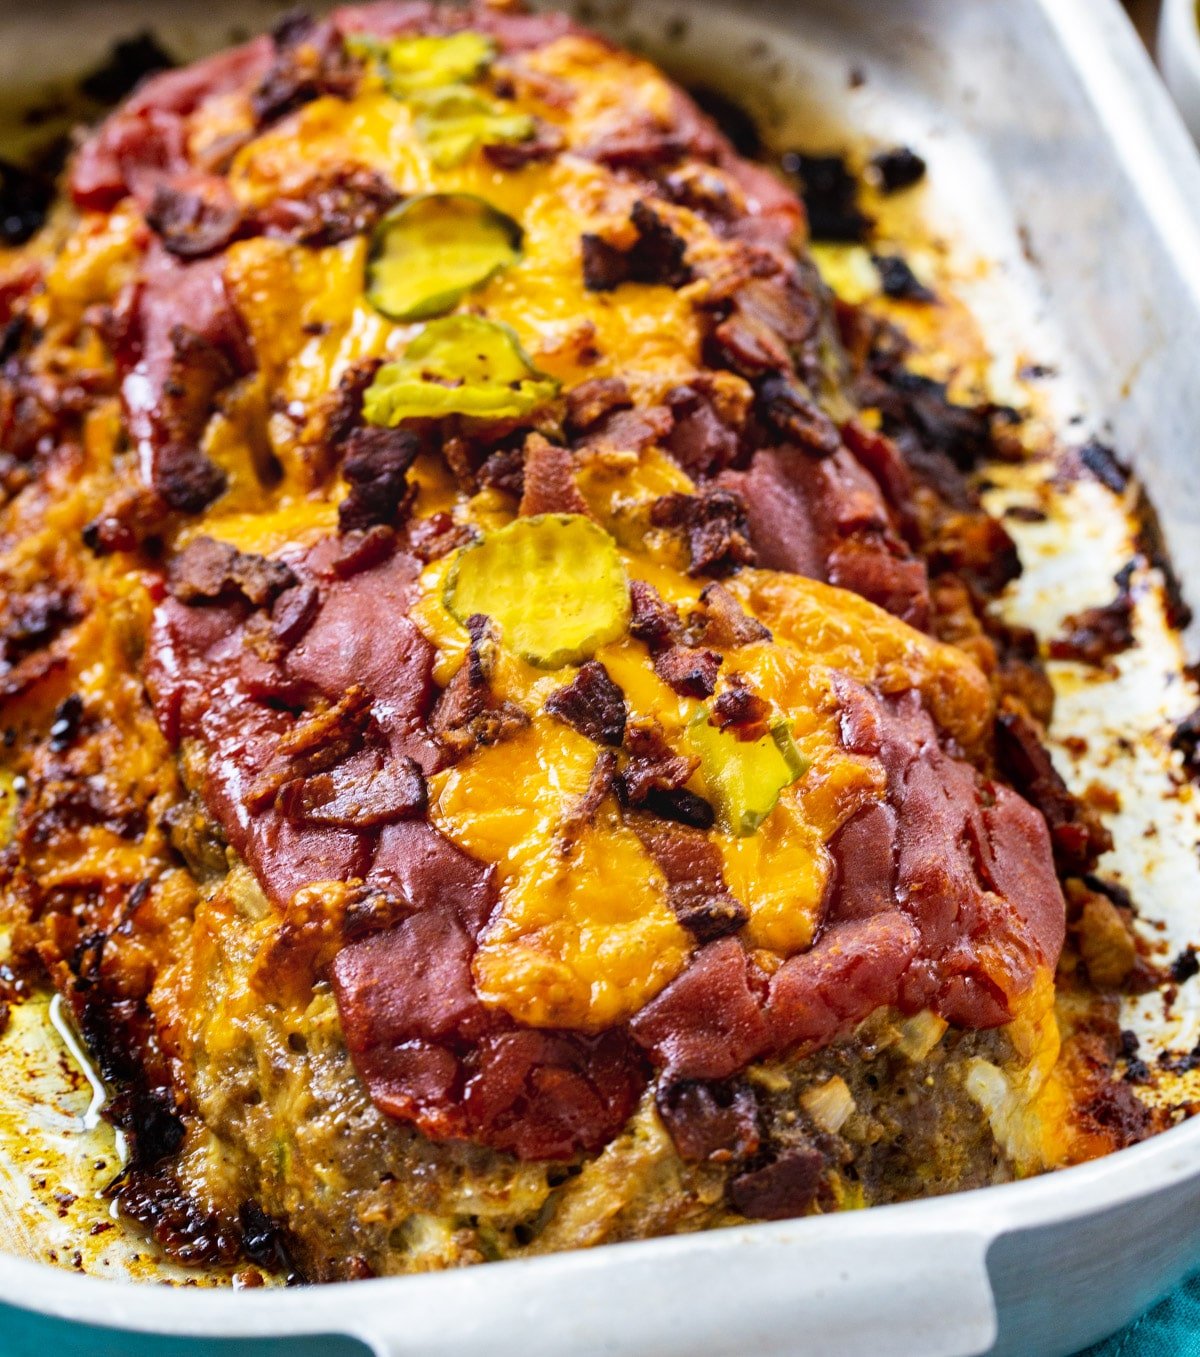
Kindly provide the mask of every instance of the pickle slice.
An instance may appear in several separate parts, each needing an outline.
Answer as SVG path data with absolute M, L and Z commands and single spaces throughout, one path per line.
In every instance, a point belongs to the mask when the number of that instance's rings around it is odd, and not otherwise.
M 485 614 L 499 627 L 501 642 L 528 662 L 547 669 L 585 662 L 601 646 L 626 634 L 629 616 L 628 581 L 614 541 L 599 525 L 583 515 L 543 515 L 520 518 L 460 550 L 447 576 L 444 598 L 447 609 L 461 624 L 474 614 Z
M 444 169 L 460 166 L 478 145 L 526 141 L 535 134 L 533 117 L 519 112 L 506 112 L 499 103 L 464 85 L 446 85 L 415 92 L 412 98 L 416 131 L 428 149 L 435 166 Z
M 740 836 L 752 834 L 758 829 L 777 802 L 781 792 L 805 774 L 812 763 L 796 748 L 787 720 L 778 720 L 766 735 L 755 741 L 741 741 L 734 733 L 720 729 L 709 722 L 709 711 L 705 707 L 688 727 L 689 742 L 701 758 L 701 772 L 711 800 L 717 809 L 724 827 L 730 832 Z
M 536 370 L 510 327 L 478 316 L 463 314 L 432 320 L 410 344 L 401 358 L 380 368 L 364 396 L 363 417 L 371 424 L 393 426 L 408 418 L 436 418 L 453 413 L 487 419 L 520 418 L 555 397 L 559 383 Z
M 451 84 L 468 83 L 482 75 L 495 57 L 496 49 L 491 39 L 477 32 L 466 30 L 452 35 L 411 37 L 378 44 L 376 52 L 380 60 L 380 70 L 389 92 L 399 99 L 407 98 L 417 92 Z
M 467 194 L 428 194 L 412 198 L 382 219 L 375 228 L 366 267 L 366 297 L 377 310 L 395 321 L 414 321 L 439 315 L 452 309 L 467 293 L 485 284 L 495 273 L 519 260 L 523 234 L 519 224 L 478 196 Z

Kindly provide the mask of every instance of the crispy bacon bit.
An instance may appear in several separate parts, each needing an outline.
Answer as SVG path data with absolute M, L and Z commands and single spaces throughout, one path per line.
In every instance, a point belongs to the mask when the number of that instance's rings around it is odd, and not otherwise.
M 690 552 L 689 575 L 727 575 L 741 565 L 754 564 L 755 558 L 750 542 L 745 503 L 738 492 L 728 489 L 709 487 L 693 495 L 676 493 L 660 497 L 651 505 L 651 520 L 656 526 L 678 528 L 686 531 Z
M 761 1141 L 758 1104 L 752 1089 L 741 1081 L 721 1082 L 681 1081 L 660 1087 L 656 1096 L 657 1109 L 680 1157 L 687 1162 L 727 1163 L 748 1158 L 756 1153 Z
M 753 276 L 741 284 L 729 301 L 729 314 L 716 325 L 711 338 L 718 352 L 730 366 L 752 381 L 768 373 L 787 373 L 793 370 L 793 358 L 814 335 L 820 316 L 820 307 L 815 295 L 805 287 L 796 269 L 761 277 Z
M 256 214 L 256 225 L 266 235 L 284 237 L 315 248 L 329 247 L 370 231 L 382 215 L 395 205 L 400 196 L 395 189 L 380 173 L 365 166 L 354 165 L 320 171 L 294 195 L 277 199 Z
M 218 177 L 194 175 L 182 182 L 158 184 L 146 216 L 147 222 L 157 233 L 166 249 L 175 256 L 185 259 L 199 258 L 223 249 L 234 239 L 242 225 L 243 214 L 225 180 Z
M 710 803 L 686 788 L 685 784 L 699 765 L 699 757 L 676 755 L 667 744 L 657 723 L 640 722 L 627 725 L 625 745 L 631 757 L 615 786 L 621 803 L 644 809 L 655 815 L 700 829 L 710 829 L 715 822 L 715 813 Z
M 425 563 L 440 559 L 474 539 L 474 530 L 468 525 L 457 525 L 448 513 L 440 512 L 419 520 L 412 525 L 409 532 L 409 543 L 414 554 Z
M 674 460 L 692 477 L 710 477 L 729 466 L 737 459 L 739 452 L 739 433 L 722 420 L 711 394 L 702 389 L 698 381 L 696 386 L 689 385 L 676 388 L 668 393 L 667 400 L 674 422 L 666 446 Z
M 723 860 L 719 848 L 706 834 L 694 828 L 658 821 L 638 822 L 635 831 L 667 880 L 667 900 L 680 923 L 701 942 L 710 942 L 735 932 L 743 926 L 748 916 L 746 909 L 730 892 L 723 875 Z
M 303 12 L 292 11 L 280 20 L 273 31 L 275 54 L 273 63 L 252 96 L 252 107 L 260 126 L 276 121 L 302 105 L 324 95 L 348 98 L 354 93 L 361 71 L 360 65 L 350 55 L 336 26 L 328 20 L 319 22 Z
M 577 450 L 597 453 L 614 452 L 640 452 L 650 445 L 662 443 L 673 428 L 673 419 L 669 410 L 664 405 L 642 409 L 614 410 L 600 419 L 577 443 Z
M 361 747 L 370 718 L 370 696 L 363 686 L 355 685 L 348 690 L 341 700 L 305 718 L 282 735 L 270 760 L 243 797 L 244 804 L 250 811 L 260 811 L 274 804 L 286 784 L 326 771 Z
M 545 703 L 547 711 L 597 744 L 620 746 L 625 736 L 627 709 L 623 694 L 601 662 L 593 660 L 582 665 L 571 683 L 553 692 Z
M 567 393 L 565 423 L 569 433 L 578 434 L 585 433 L 611 412 L 632 408 L 633 401 L 625 382 L 619 377 L 591 379 L 576 386 Z
M 843 443 L 838 428 L 795 378 L 771 372 L 758 385 L 758 405 L 764 421 L 812 456 L 827 457 L 837 452 Z
M 1049 828 L 1056 861 L 1062 870 L 1077 874 L 1090 871 L 1098 857 L 1112 846 L 1111 836 L 1084 804 L 1071 794 L 1044 746 L 1038 729 L 1022 709 L 1010 701 L 1003 705 L 997 717 L 996 730 L 996 755 L 999 766 L 1013 786 L 1041 812 Z
M 290 590 L 298 584 L 295 574 L 285 563 L 256 554 L 241 552 L 229 544 L 201 535 L 170 561 L 168 569 L 168 586 L 172 594 L 182 602 L 192 604 L 208 604 L 241 596 L 256 607 L 266 607 L 286 590 Z
M 350 365 L 340 380 L 336 389 L 326 396 L 321 414 L 322 442 L 329 458 L 341 447 L 355 430 L 363 426 L 363 397 L 382 361 L 373 357 Z
M 363 750 L 324 772 L 290 782 L 281 789 L 279 803 L 287 818 L 298 823 L 357 829 L 369 828 L 424 814 L 427 803 L 425 778 L 418 764 L 406 756 L 386 759 L 377 751 Z
M 815 1147 L 796 1146 L 785 1149 L 776 1160 L 763 1168 L 740 1175 L 732 1180 L 728 1188 L 729 1201 L 734 1210 L 749 1219 L 766 1220 L 780 1220 L 804 1215 L 816 1202 L 825 1180 L 826 1166 L 825 1159 Z
M 670 228 L 650 205 L 639 199 L 633 206 L 630 219 L 637 233 L 636 241 L 629 250 L 622 251 L 595 234 L 584 234 L 581 239 L 585 287 L 590 291 L 610 291 L 626 282 L 668 286 L 676 290 L 692 280 L 692 271 L 685 261 L 687 242 Z
M 583 795 L 570 809 L 564 819 L 561 831 L 561 841 L 564 852 L 570 852 L 578 836 L 586 826 L 592 822 L 607 796 L 615 790 L 618 760 L 615 750 L 607 749 L 599 754 L 590 775 L 588 786 Z
M 1136 564 L 1131 561 L 1116 576 L 1118 592 L 1112 602 L 1068 616 L 1064 623 L 1064 634 L 1049 641 L 1049 653 L 1054 659 L 1073 660 L 1101 668 L 1109 658 L 1131 647 L 1134 642 L 1133 624 L 1134 600 L 1129 585 Z
M 624 253 L 595 233 L 586 233 L 581 236 L 581 254 L 585 289 L 592 292 L 612 291 L 628 279 L 628 264 Z
M 574 472 L 574 459 L 570 450 L 560 445 L 552 444 L 540 434 L 531 433 L 524 444 L 523 489 L 519 510 L 520 515 L 533 515 L 547 513 L 581 514 L 592 518 L 591 510 L 576 484 Z
M 730 685 L 715 700 L 710 720 L 718 729 L 732 731 L 739 740 L 750 741 L 758 740 L 767 734 L 772 711 L 771 704 L 749 690 L 742 675 L 734 674 L 730 676 Z
M 551 160 L 564 148 L 565 140 L 560 130 L 538 118 L 535 123 L 533 135 L 519 142 L 500 142 L 483 145 L 483 156 L 497 168 L 507 171 L 519 170 L 531 164 Z
M 659 677 L 678 694 L 686 697 L 705 698 L 713 694 L 722 657 L 714 651 L 675 645 L 657 654 L 654 659 L 654 668 Z
M 630 582 L 631 617 L 630 630 L 632 636 L 646 644 L 653 654 L 682 641 L 684 637 L 683 623 L 676 610 L 665 602 L 654 586 L 644 581 L 635 579 Z
M 187 513 L 199 513 L 224 492 L 227 477 L 200 448 L 198 440 L 211 413 L 216 394 L 233 379 L 234 369 L 223 351 L 202 334 L 183 324 L 175 324 L 169 333 L 172 356 L 162 390 L 159 420 L 163 438 L 154 477 L 155 487 L 170 508 Z
M 731 649 L 771 640 L 771 634 L 768 628 L 745 612 L 725 587 L 715 582 L 706 585 L 701 594 L 698 607 L 688 618 L 689 631 L 698 626 L 698 642 L 722 649 Z
M 339 531 L 345 533 L 393 523 L 412 496 L 406 475 L 421 450 L 420 440 L 411 432 L 398 429 L 363 427 L 354 430 L 346 440 L 342 472 L 351 489 L 338 509 Z
M 396 532 L 390 527 L 382 523 L 366 529 L 353 529 L 341 535 L 328 562 L 328 573 L 339 579 L 347 579 L 375 567 L 392 555 L 398 545 Z
M 519 707 L 507 701 L 497 701 L 490 688 L 490 676 L 495 654 L 495 641 L 490 619 L 480 614 L 476 614 L 466 620 L 470 641 L 467 657 L 440 696 L 432 714 L 430 725 L 442 746 L 457 759 L 481 746 L 494 744 L 528 725 L 529 719 Z
M 271 632 L 276 641 L 286 648 L 293 646 L 300 640 L 314 620 L 320 604 L 319 592 L 312 583 L 301 583 L 287 589 L 276 598 L 271 613 Z

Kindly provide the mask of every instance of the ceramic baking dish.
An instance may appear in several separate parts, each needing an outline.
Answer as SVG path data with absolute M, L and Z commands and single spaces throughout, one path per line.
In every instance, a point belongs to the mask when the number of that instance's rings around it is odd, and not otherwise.
M 1115 0 L 644 0 L 581 5 L 584 20 L 648 50 L 679 76 L 726 89 L 759 115 L 778 141 L 821 150 L 855 138 L 916 144 L 931 162 L 930 217 L 988 266 L 963 268 L 964 285 L 997 354 L 1021 355 L 1058 371 L 1049 396 L 1059 427 L 1102 433 L 1130 459 L 1157 506 L 1166 542 L 1185 585 L 1200 595 L 1200 391 L 1193 360 L 1200 347 L 1200 163 Z M 1031 1181 L 907 1205 L 607 1248 L 449 1273 L 303 1289 L 242 1292 L 115 1283 L 0 1254 L 0 1353 L 194 1357 L 342 1356 L 443 1357 L 484 1350 L 497 1357 L 772 1357 L 776 1354 L 954 1357 L 977 1353 L 1067 1354 L 1115 1329 L 1200 1259 L 1200 1119 L 1104 1160 Z M 1191 706 L 1173 637 L 1150 615 L 1137 660 L 1101 698 L 1062 700 L 1057 721 L 1141 736 L 1114 867 L 1167 947 L 1200 940 L 1195 812 L 1163 808 L 1166 729 Z M 28 4 L 0 2 L 0 86 L 10 107 L 51 81 L 93 65 L 114 38 L 152 26 L 176 52 L 200 52 L 269 22 L 275 7 L 249 0 Z M 1103 597 L 1123 554 L 1122 529 L 1083 493 L 1068 549 L 1039 553 L 1036 538 L 1014 609 L 1035 622 Z M 1200 1036 L 1195 980 L 1183 985 L 1173 1006 L 1130 1003 L 1125 1019 L 1156 1050 L 1191 1051 Z M 1151 854 L 1134 831 L 1139 814 L 1162 831 Z

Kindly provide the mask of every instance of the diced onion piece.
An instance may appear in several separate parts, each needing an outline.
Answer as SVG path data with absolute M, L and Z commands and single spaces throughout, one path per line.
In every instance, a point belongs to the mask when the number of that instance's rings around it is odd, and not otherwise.
M 373 425 L 394 426 L 407 419 L 458 414 L 488 419 L 520 418 L 556 396 L 559 384 L 537 372 L 510 327 L 472 315 L 456 315 L 430 322 L 399 359 L 380 368 L 364 396 L 363 417 Z
M 922 1060 L 937 1046 L 948 1027 L 947 1022 L 931 1010 L 923 1010 L 899 1023 L 900 1039 L 896 1046 L 906 1058 L 914 1062 Z
M 501 643 L 532 664 L 551 669 L 586 661 L 599 647 L 624 635 L 629 623 L 628 581 L 614 542 L 604 530 L 585 516 L 568 514 L 522 517 L 460 550 L 448 574 L 444 598 L 448 611 L 462 624 L 473 614 L 486 614 L 499 628 Z
M 709 711 L 705 707 L 690 725 L 688 732 L 690 743 L 701 758 L 701 773 L 724 826 L 729 832 L 742 836 L 754 833 L 777 803 L 780 793 L 808 770 L 810 763 L 796 748 L 787 720 L 776 721 L 767 735 L 755 741 L 740 741 L 734 732 L 720 730 L 709 722 Z
M 807 1091 L 800 1098 L 801 1105 L 818 1128 L 831 1134 L 836 1134 L 856 1109 L 855 1101 L 845 1081 L 839 1076 L 834 1076 L 826 1082 Z
M 428 149 L 436 167 L 446 169 L 461 165 L 477 146 L 526 141 L 535 134 L 535 123 L 531 116 L 518 112 L 508 112 L 496 101 L 464 85 L 447 85 L 416 92 L 412 98 L 417 133 Z
M 470 194 L 430 194 L 414 197 L 382 219 L 374 230 L 366 268 L 366 296 L 374 307 L 389 318 L 400 322 L 426 319 L 450 311 L 467 293 L 485 284 L 495 273 L 519 260 L 523 233 L 518 223 L 477 196 Z

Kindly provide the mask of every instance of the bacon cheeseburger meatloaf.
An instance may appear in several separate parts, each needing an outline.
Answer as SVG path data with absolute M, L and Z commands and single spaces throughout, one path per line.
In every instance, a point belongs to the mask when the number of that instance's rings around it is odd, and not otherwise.
M 988 421 L 879 357 L 863 315 L 832 302 L 806 255 L 803 208 L 775 177 L 745 161 L 656 69 L 555 17 L 389 3 L 282 22 L 273 35 L 147 82 L 76 150 L 50 224 L 3 263 L 2 617 L 5 756 L 15 794 L 3 894 L 20 964 L 50 976 L 109 1085 L 131 1159 L 113 1192 L 180 1259 L 280 1256 L 312 1280 L 398 1272 L 901 1199 L 1007 1179 L 1109 1149 L 1143 1132 L 1145 1117 L 1096 1038 L 1064 1059 L 1054 1007 L 1066 879 L 1086 876 L 1105 837 L 1066 793 L 1038 742 L 1048 691 L 1025 642 L 988 617 L 984 604 L 1020 569 L 1011 543 L 946 452 L 990 437 Z

